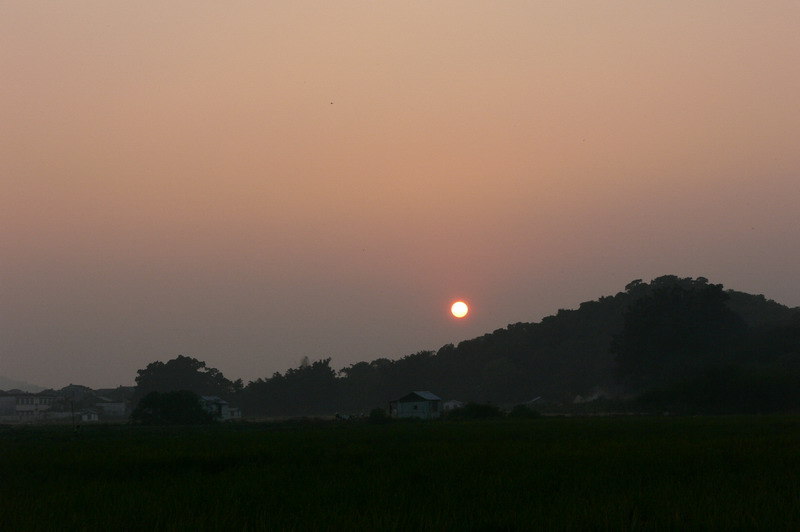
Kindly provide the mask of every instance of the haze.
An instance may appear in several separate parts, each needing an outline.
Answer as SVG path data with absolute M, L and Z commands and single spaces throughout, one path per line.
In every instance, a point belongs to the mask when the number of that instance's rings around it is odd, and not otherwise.
M 628 281 L 665 275 L 700 276 L 792 306 L 800 305 L 798 226 L 800 219 L 800 2 L 724 2 L 216 2 L 195 0 L 188 2 L 3 2 L 0 12 L 0 375 L 58 388 L 72 382 L 95 387 L 132 384 L 138 368 L 183 354 L 203 360 L 232 379 L 251 380 L 297 366 L 301 358 L 332 357 L 335 368 L 380 357 L 394 358 L 483 334 L 515 322 L 530 321 L 622 289 Z M 470 301 L 469 318 L 453 320 L 448 305 L 460 296 Z

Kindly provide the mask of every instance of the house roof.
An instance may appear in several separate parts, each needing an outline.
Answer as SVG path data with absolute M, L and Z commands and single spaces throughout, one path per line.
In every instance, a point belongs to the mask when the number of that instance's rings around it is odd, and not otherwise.
M 227 401 L 226 401 L 222 399 L 217 396 L 201 396 L 202 400 L 206 402 L 207 403 L 224 404 L 228 404 Z
M 441 398 L 429 391 L 414 391 L 396 400 L 398 402 L 411 402 L 423 400 L 432 401 L 441 401 Z

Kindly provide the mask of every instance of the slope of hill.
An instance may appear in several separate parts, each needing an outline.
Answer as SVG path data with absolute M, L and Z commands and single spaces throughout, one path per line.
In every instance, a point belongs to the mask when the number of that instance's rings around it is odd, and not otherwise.
M 632 397 L 655 389 L 678 390 L 657 397 L 651 404 L 674 404 L 691 389 L 695 397 L 715 374 L 749 387 L 741 396 L 761 397 L 750 404 L 770 405 L 769 410 L 796 401 L 790 390 L 794 379 L 774 380 L 773 375 L 800 375 L 800 309 L 792 309 L 760 296 L 723 289 L 704 278 L 681 278 L 669 275 L 646 282 L 639 280 L 629 283 L 622 292 L 580 304 L 577 309 L 561 310 L 537 323 L 519 322 L 458 344 L 448 344 L 435 351 L 421 351 L 396 360 L 382 358 L 356 363 L 337 372 L 330 367 L 330 359 L 316 361 L 242 385 L 224 379 L 220 372 L 188 357 L 150 365 L 143 373 L 173 386 L 198 381 L 197 393 L 218 394 L 205 378 L 213 374 L 247 415 L 292 416 L 368 411 L 413 390 L 430 390 L 445 399 L 514 405 L 540 397 L 552 403 L 572 402 L 576 397 Z M 767 397 L 770 386 L 740 378 L 742 372 L 769 376 L 782 391 L 782 398 Z M 173 376 L 167 369 L 175 365 L 184 368 Z M 674 386 L 688 382 L 700 383 L 679 389 Z M 144 382 L 141 370 L 136 385 Z
M 578 395 L 589 396 L 599 394 L 615 395 L 628 391 L 618 378 L 616 355 L 611 350 L 612 339 L 623 332 L 626 322 L 626 313 L 636 301 L 668 289 L 695 291 L 711 288 L 721 291 L 721 285 L 710 285 L 705 278 L 683 278 L 669 275 L 657 278 L 648 283 L 637 280 L 628 284 L 623 292 L 582 303 L 576 310 L 563 310 L 536 323 L 516 323 L 482 336 L 440 348 L 437 352 L 422 352 L 394 361 L 379 359 L 368 363 L 363 362 L 342 370 L 352 387 L 361 391 L 363 400 L 369 398 L 378 405 L 379 396 L 398 395 L 412 389 L 432 389 L 445 398 L 512 404 L 543 396 L 555 401 L 567 401 Z M 728 307 L 753 331 L 786 325 L 798 311 L 757 295 L 728 290 L 724 293 Z M 730 352 L 731 361 L 737 357 Z

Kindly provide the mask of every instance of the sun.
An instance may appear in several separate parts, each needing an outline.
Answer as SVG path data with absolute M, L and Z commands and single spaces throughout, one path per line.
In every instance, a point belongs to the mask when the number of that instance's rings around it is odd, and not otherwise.
M 452 315 L 457 318 L 462 318 L 466 317 L 469 311 L 468 305 L 463 301 L 457 301 L 452 304 L 450 311 Z

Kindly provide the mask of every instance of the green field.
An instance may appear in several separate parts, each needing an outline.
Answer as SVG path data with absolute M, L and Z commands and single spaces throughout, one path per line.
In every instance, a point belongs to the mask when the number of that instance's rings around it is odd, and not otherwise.
M 643 417 L 547 418 L 519 421 L 412 422 L 371 425 L 361 422 L 304 422 L 159 429 L 122 426 L 84 427 L 77 436 L 67 427 L 0 427 L 0 530 L 540 530 L 729 530 L 733 529 L 800 530 L 800 416 L 703 418 Z

